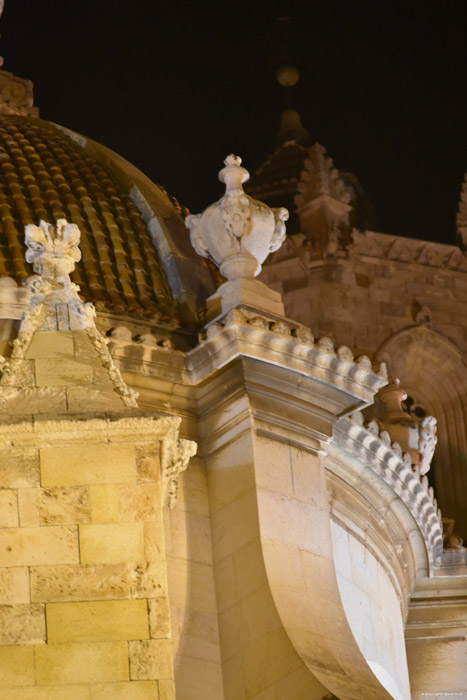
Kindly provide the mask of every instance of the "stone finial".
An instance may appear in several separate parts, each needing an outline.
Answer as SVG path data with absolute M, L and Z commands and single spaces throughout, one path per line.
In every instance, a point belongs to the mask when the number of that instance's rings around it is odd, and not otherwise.
M 219 268 L 221 273 L 227 280 L 211 298 L 220 301 L 219 313 L 225 312 L 239 303 L 245 303 L 278 314 L 283 314 L 283 307 L 279 296 L 276 300 L 273 292 L 261 283 L 253 280 L 261 271 L 262 264 L 269 254 L 279 249 L 285 238 L 285 222 L 288 218 L 289 214 L 286 208 L 271 208 L 247 195 L 243 189 L 243 183 L 249 179 L 249 172 L 241 166 L 241 158 L 232 154 L 225 159 L 225 166 L 219 173 L 219 179 L 226 185 L 226 191 L 223 197 L 200 214 L 187 216 L 185 222 L 190 231 L 190 240 L 197 253 L 212 260 Z M 269 297 L 269 301 L 265 302 L 265 297 Z
M 79 228 L 75 224 L 69 223 L 64 219 L 59 219 L 55 226 L 41 220 L 39 226 L 32 224 L 27 225 L 25 229 L 25 240 L 27 248 L 26 255 L 26 260 L 33 264 L 34 271 L 47 279 L 56 279 L 64 284 L 69 279 L 68 275 L 75 269 L 75 263 L 81 259 L 81 253 L 79 248 L 80 236 Z
M 83 302 L 79 295 L 79 286 L 71 282 L 69 275 L 81 257 L 79 247 L 80 233 L 79 228 L 63 219 L 54 225 L 41 221 L 40 226 L 28 225 L 25 232 L 27 248 L 26 257 L 40 275 L 31 283 L 30 309 L 23 315 L 17 338 L 13 341 L 11 358 L 7 361 L 0 360 L 0 409 L 12 413 L 59 412 L 84 412 L 90 407 L 94 410 L 120 411 L 125 408 L 137 408 L 137 395 L 124 381 L 111 356 L 105 339 L 95 325 L 95 310 L 93 304 Z M 77 359 L 77 347 L 84 355 Z M 105 372 L 95 372 L 100 366 Z M 35 370 L 31 369 L 31 363 L 35 363 Z
M 285 222 L 288 218 L 288 211 L 284 208 L 271 209 L 265 204 L 253 199 L 244 192 L 242 184 L 249 179 L 249 172 L 241 166 L 241 157 L 230 155 L 224 160 L 225 166 L 219 173 L 219 180 L 227 185 L 225 195 L 217 202 L 206 209 L 202 214 L 186 216 L 186 225 L 190 230 L 190 239 L 197 253 L 212 260 L 219 267 L 222 274 L 229 280 L 241 278 L 252 279 L 260 273 L 262 264 L 269 254 L 277 250 L 285 239 Z

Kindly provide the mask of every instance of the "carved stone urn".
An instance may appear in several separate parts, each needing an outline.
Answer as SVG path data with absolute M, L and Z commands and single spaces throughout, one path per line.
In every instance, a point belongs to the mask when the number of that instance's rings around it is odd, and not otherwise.
M 288 218 L 288 211 L 284 208 L 271 209 L 267 205 L 252 198 L 245 193 L 242 185 L 249 177 L 248 171 L 241 166 L 241 157 L 230 155 L 224 160 L 225 166 L 219 173 L 219 178 L 226 186 L 226 191 L 223 197 L 200 214 L 187 216 L 185 222 L 190 231 L 190 240 L 197 253 L 212 260 L 219 268 L 221 273 L 227 280 L 208 301 L 208 306 L 211 310 L 210 316 L 216 313 L 223 313 L 241 303 L 282 315 L 283 307 L 279 295 L 254 279 L 260 273 L 262 264 L 270 253 L 278 250 L 285 238 L 285 222 Z M 215 300 L 219 302 L 214 312 Z

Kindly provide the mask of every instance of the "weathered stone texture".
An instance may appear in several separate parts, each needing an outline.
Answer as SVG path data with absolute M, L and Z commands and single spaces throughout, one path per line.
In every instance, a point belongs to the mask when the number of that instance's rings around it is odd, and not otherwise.
M 0 645 L 7 645 L 36 644 L 45 643 L 46 638 L 45 627 L 45 613 L 44 606 L 39 604 L 28 605 L 0 605 Z
M 168 598 L 164 597 L 163 598 L 153 599 L 148 601 L 149 613 L 150 633 L 151 639 L 159 639 L 168 638 L 171 636 L 170 621 L 170 611 Z
M 67 358 L 65 359 L 35 359 L 35 369 L 36 385 L 39 387 L 44 386 L 48 387 L 59 386 L 72 386 L 84 384 L 91 384 L 93 379 L 93 372 L 91 366 Z
M 30 597 L 29 584 L 29 569 L 26 567 L 11 567 L 7 568 L 0 568 L 0 605 L 6 605 L 19 604 L 29 602 Z
M 9 489 L 0 489 L 0 527 L 14 527 L 18 526 L 18 512 L 17 491 Z
M 23 447 L 25 448 L 17 448 L 5 449 L 0 450 L 0 488 L 9 488 L 34 487 L 40 485 L 39 454 L 39 449 Z
M 143 562 L 145 558 L 145 551 L 143 531 L 143 522 L 129 523 L 84 524 L 79 526 L 80 558 L 82 564 L 116 564 L 126 562 Z
M 154 640 L 146 641 L 129 641 L 130 657 L 130 672 L 132 680 L 170 679 L 173 678 L 172 658 L 172 644 L 171 640 Z
M 39 565 L 46 561 L 51 565 L 57 564 L 78 563 L 79 559 L 78 546 L 76 527 L 33 527 L 11 528 L 0 530 L 0 550 L 2 554 L 2 561 L 5 566 L 32 566 Z
M 160 469 L 160 447 L 158 443 L 157 446 L 154 446 L 142 448 L 137 448 L 136 453 L 136 457 L 137 475 L 138 481 L 149 481 L 157 483 L 159 481 Z
M 130 568 L 131 584 L 131 596 L 135 598 L 157 598 L 167 594 L 167 575 L 165 563 L 159 560 L 149 560 L 141 564 L 138 564 Z
M 90 521 L 89 493 L 87 487 L 56 487 L 58 488 L 24 489 L 20 490 L 20 515 L 21 525 L 29 526 L 40 525 L 56 525 L 75 524 Z
M 113 565 L 81 566 L 31 567 L 31 598 L 33 602 L 52 602 L 109 599 L 121 599 L 130 597 L 130 571 L 126 564 L 117 564 Z
M 160 521 L 160 505 L 161 497 L 159 484 L 151 483 L 145 484 L 119 486 L 120 518 L 122 522 L 130 522 L 138 520 L 145 521 L 155 520 Z

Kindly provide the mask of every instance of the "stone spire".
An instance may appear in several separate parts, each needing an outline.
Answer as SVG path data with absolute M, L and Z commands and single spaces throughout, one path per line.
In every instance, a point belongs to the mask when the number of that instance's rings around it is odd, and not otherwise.
M 227 280 L 208 301 L 208 316 L 212 318 L 228 311 L 239 304 L 243 304 L 282 316 L 284 309 L 279 295 L 254 278 L 260 273 L 262 264 L 270 253 L 278 250 L 285 238 L 285 222 L 288 218 L 288 211 L 284 208 L 273 209 L 247 195 L 243 189 L 243 184 L 249 177 L 248 171 L 241 166 L 241 158 L 231 155 L 224 160 L 225 166 L 219 173 L 219 178 L 226 186 L 225 195 L 217 202 L 200 214 L 186 216 L 186 225 L 190 230 L 190 239 L 197 253 L 212 260 L 219 268 L 221 273 Z
M 95 310 L 92 304 L 83 302 L 78 295 L 79 287 L 70 281 L 70 274 L 81 257 L 79 248 L 80 232 L 77 226 L 62 219 L 54 225 L 41 221 L 40 226 L 28 224 L 25 235 L 27 248 L 26 258 L 40 275 L 32 282 L 30 307 L 22 319 L 18 337 L 14 340 L 11 358 L 7 361 L 2 358 L 3 370 L 0 382 L 0 409 L 15 414 L 85 412 L 91 404 L 94 410 L 119 411 L 137 407 L 136 394 L 125 384 L 108 350 L 106 340 L 98 331 L 95 324 Z
M 339 172 L 334 166 L 333 160 L 326 155 L 326 149 L 316 142 L 308 151 L 308 157 L 305 161 L 303 170 L 297 187 L 298 193 L 295 198 L 295 202 L 302 232 L 314 241 L 316 249 L 334 256 L 346 241 L 350 238 L 349 217 L 352 207 L 349 203 L 351 198 L 350 193 L 344 182 L 340 179 Z

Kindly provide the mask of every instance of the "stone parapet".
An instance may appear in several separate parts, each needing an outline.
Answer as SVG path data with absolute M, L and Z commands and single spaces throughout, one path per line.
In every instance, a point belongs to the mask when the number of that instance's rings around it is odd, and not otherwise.
M 386 431 L 379 433 L 377 424 L 374 420 L 366 428 L 359 419 L 342 418 L 335 427 L 334 439 L 338 445 L 344 448 L 382 478 L 393 490 L 407 507 L 417 524 L 426 546 L 428 570 L 432 571 L 442 552 L 443 543 L 441 517 L 433 492 L 429 487 L 427 478 L 413 471 L 411 467 L 411 456 L 407 453 L 403 454 L 398 443 L 391 443 L 390 437 Z

